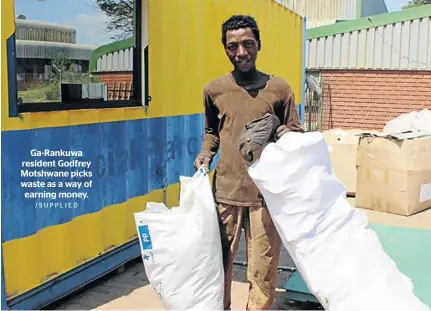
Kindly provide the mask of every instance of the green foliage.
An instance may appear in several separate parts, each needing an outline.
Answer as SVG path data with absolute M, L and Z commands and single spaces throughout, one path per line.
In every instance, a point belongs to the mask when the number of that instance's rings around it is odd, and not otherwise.
M 431 0 L 413 0 L 409 1 L 408 5 L 404 6 L 403 9 L 406 9 L 420 6 L 424 5 L 431 4 Z
M 45 97 L 47 101 L 60 101 L 61 98 L 60 85 L 59 83 L 52 83 L 47 86 L 45 92 Z
M 71 62 L 68 56 L 68 55 L 63 52 L 61 52 L 57 54 L 56 55 L 52 61 L 52 65 L 57 67 L 60 70 L 64 72 L 70 69 Z
M 94 78 L 94 76 L 90 78 L 90 82 L 93 83 L 100 83 L 102 82 L 102 78 L 99 76 L 95 76 Z
M 25 91 L 19 91 L 18 96 L 22 98 L 24 104 L 25 103 L 50 102 L 54 101 L 57 102 L 61 101 L 60 87 L 59 83 L 48 83 L 41 85 L 39 85 Z
M 133 28 L 134 20 L 134 0 L 95 0 L 95 3 L 98 8 L 108 16 L 108 20 L 106 23 L 107 31 L 111 33 L 111 39 L 118 40 L 122 40 L 131 37 L 133 34 L 134 26 Z
M 68 56 L 64 53 L 60 52 L 54 58 L 51 63 L 53 66 L 51 79 L 56 83 L 61 81 L 63 83 L 86 83 L 90 82 L 89 73 L 76 72 L 73 70 L 72 63 Z
M 53 66 L 50 78 L 48 81 L 34 85 L 29 88 L 23 88 L 26 90 L 20 90 L 17 95 L 22 98 L 24 105 L 25 103 L 48 102 L 57 102 L 61 101 L 61 96 L 60 83 L 75 83 L 77 84 L 90 83 L 90 77 L 89 73 L 83 73 L 75 71 L 71 61 L 67 55 L 63 53 L 58 53 L 51 62 L 52 67 Z

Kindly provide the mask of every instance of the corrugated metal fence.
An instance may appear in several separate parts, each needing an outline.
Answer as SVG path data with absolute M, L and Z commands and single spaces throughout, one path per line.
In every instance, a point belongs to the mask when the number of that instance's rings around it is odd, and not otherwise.
M 97 60 L 96 69 L 94 72 L 127 71 L 133 71 L 133 46 L 125 49 L 120 50 L 101 55 Z
M 55 58 L 58 54 L 62 52 L 66 54 L 70 59 L 77 60 L 89 60 L 94 51 L 96 46 L 76 44 L 61 43 L 55 42 L 35 41 L 23 40 L 16 40 L 16 57 L 19 58 L 47 59 L 51 59 Z
M 333 20 L 340 19 L 342 15 L 342 6 L 343 2 L 349 2 L 354 3 L 357 1 L 355 0 L 294 0 L 275 0 L 279 3 L 300 15 L 306 16 L 308 20 L 321 20 L 319 21 L 328 20 Z
M 307 28 L 312 28 L 326 25 L 333 24 L 338 20 L 351 20 L 357 17 L 357 0 L 274 0 L 300 15 L 307 17 Z
M 397 70 L 426 70 L 431 69 L 431 16 L 426 17 L 386 24 L 373 27 L 373 20 L 369 18 L 370 26 L 367 28 L 327 35 L 323 34 L 321 36 L 313 38 L 307 40 L 307 56 L 306 63 L 307 69 L 377 69 L 388 70 L 392 69 Z M 351 22 L 345 22 L 334 26 L 340 27 Z
M 344 20 L 351 20 L 356 18 L 357 16 L 357 8 L 356 1 L 352 0 L 342 0 L 342 16 Z
M 60 25 L 39 21 L 15 19 L 16 31 L 16 39 L 21 40 L 45 41 L 52 42 L 68 43 L 75 44 L 76 42 L 77 32 L 75 28 L 68 26 L 64 25 Z

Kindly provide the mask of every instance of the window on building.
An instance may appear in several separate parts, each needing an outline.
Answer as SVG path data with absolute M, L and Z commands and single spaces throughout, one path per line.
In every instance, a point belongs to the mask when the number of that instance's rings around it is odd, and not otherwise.
M 64 109 L 64 107 L 89 107 L 146 105 L 146 63 L 147 35 L 142 30 L 142 25 L 146 23 L 146 17 L 142 11 L 144 0 L 64 0 L 60 1 L 46 0 L 33 1 L 23 0 L 15 0 L 15 33 L 17 93 L 19 106 L 19 111 L 34 111 Z

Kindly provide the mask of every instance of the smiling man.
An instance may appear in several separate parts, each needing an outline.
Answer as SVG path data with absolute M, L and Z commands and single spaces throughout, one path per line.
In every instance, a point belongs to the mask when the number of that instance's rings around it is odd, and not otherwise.
M 234 70 L 206 84 L 204 89 L 205 131 L 202 149 L 194 163 L 196 169 L 203 165 L 208 168 L 214 156 L 220 151 L 214 178 L 214 194 L 219 212 L 225 269 L 225 310 L 229 310 L 231 303 L 231 289 L 233 261 L 238 248 L 241 232 L 244 228 L 246 235 L 249 289 L 249 296 L 246 308 L 250 310 L 260 310 L 269 309 L 274 299 L 281 242 L 275 227 L 256 186 L 248 175 L 244 161 L 239 153 L 240 134 L 246 124 L 269 113 L 276 115 L 279 119 L 281 126 L 277 129 L 278 137 L 288 131 L 303 131 L 296 109 L 293 91 L 286 81 L 278 77 L 264 73 L 256 69 L 256 59 L 261 47 L 260 33 L 257 24 L 251 16 L 234 15 L 222 25 L 222 41 L 226 54 L 233 65 Z

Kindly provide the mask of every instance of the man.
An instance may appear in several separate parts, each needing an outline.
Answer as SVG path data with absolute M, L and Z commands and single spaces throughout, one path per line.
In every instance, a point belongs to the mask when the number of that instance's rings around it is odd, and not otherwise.
M 221 232 L 225 264 L 225 310 L 230 310 L 231 302 L 231 289 L 233 262 L 237 250 L 242 228 L 246 231 L 249 290 L 247 309 L 258 310 L 269 309 L 274 299 L 281 242 L 270 215 L 266 208 L 256 186 L 248 175 L 244 161 L 239 152 L 239 136 L 247 122 L 262 117 L 267 113 L 276 114 L 280 120 L 281 126 L 276 130 L 279 136 L 288 131 L 303 131 L 297 113 L 292 90 L 286 82 L 280 78 L 258 71 L 255 64 L 258 52 L 261 48 L 260 32 L 255 21 L 251 16 L 235 15 L 222 24 L 222 41 L 226 54 L 234 66 L 234 70 L 206 84 L 204 89 L 205 131 L 202 149 L 194 163 L 196 169 L 203 165 L 208 169 L 213 158 L 219 150 L 220 154 L 214 178 L 214 193 L 221 221 Z

